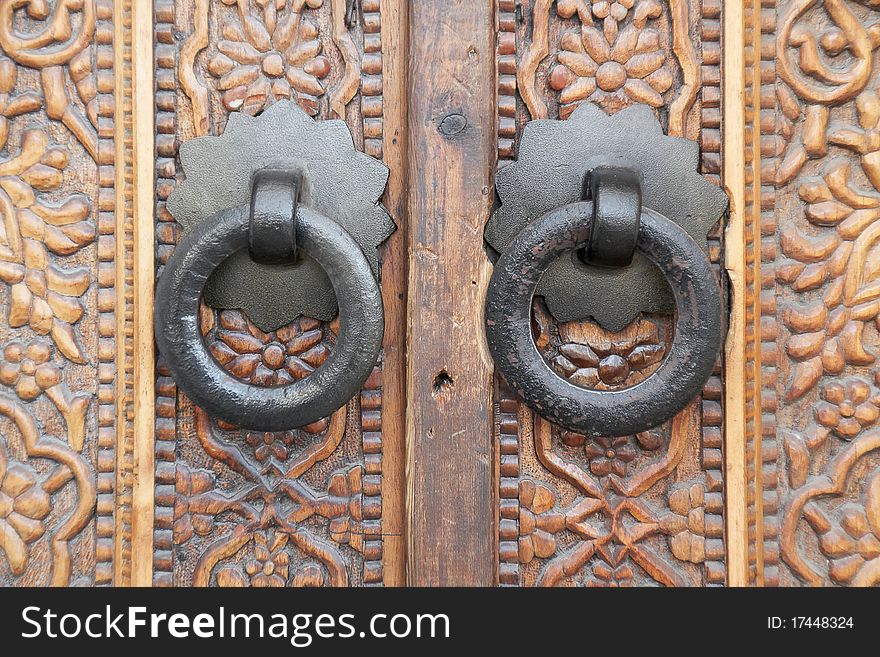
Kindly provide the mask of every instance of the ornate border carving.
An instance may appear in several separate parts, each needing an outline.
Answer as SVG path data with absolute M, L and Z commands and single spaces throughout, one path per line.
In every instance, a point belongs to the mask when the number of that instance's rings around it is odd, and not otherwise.
M 129 246 L 133 228 L 132 4 L 125 1 L 56 2 L 47 16 L 16 3 L 5 3 L 0 11 L 3 150 L 22 152 L 2 161 L 5 179 L 0 275 L 11 293 L 0 302 L 9 314 L 0 330 L 3 353 L 0 376 L 4 389 L 2 414 L 12 430 L 0 440 L 0 487 L 14 502 L 13 511 L 1 521 L 14 528 L 0 548 L 0 582 L 7 584 L 65 584 L 125 585 L 131 582 L 134 429 L 131 423 L 134 383 L 132 306 L 135 274 Z

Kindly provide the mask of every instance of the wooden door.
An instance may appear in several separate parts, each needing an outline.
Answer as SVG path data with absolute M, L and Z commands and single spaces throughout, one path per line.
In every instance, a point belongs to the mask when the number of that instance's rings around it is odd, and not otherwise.
M 860 0 L 422 0 L 54 0 L 48 3 L 1 0 L 0 19 L 0 583 L 11 585 L 300 586 L 420 585 L 715 586 L 876 585 L 880 579 L 880 389 L 876 239 L 880 186 L 877 164 L 877 3 Z M 482 308 L 493 261 L 482 232 L 495 204 L 494 174 L 516 158 L 525 126 L 534 119 L 564 119 L 585 102 L 612 114 L 637 103 L 652 108 L 666 133 L 700 142 L 700 173 L 727 191 L 730 211 L 713 231 L 710 251 L 730 307 L 727 344 L 703 393 L 672 420 L 636 436 L 590 439 L 559 429 L 529 410 L 497 375 L 485 343 Z M 386 163 L 390 173 L 383 201 L 398 229 L 378 250 L 386 329 L 382 355 L 362 391 L 330 417 L 301 429 L 267 434 L 238 429 L 207 417 L 180 392 L 153 340 L 153 289 L 181 233 L 164 202 L 182 178 L 178 148 L 189 139 L 222 133 L 232 112 L 256 114 L 283 98 L 291 98 L 318 120 L 345 119 L 358 149 Z M 563 375 L 592 366 L 602 386 L 630 386 L 653 371 L 639 353 L 664 354 L 672 338 L 670 316 L 646 315 L 613 334 L 590 321 L 557 322 L 538 298 L 534 307 L 537 346 Z M 283 345 L 303 375 L 320 366 L 334 345 L 336 324 L 303 317 L 275 332 L 260 331 L 241 311 L 203 308 L 204 340 L 222 362 L 246 380 L 270 365 L 261 355 L 273 342 Z M 565 354 L 595 353 L 597 364 L 583 366 Z

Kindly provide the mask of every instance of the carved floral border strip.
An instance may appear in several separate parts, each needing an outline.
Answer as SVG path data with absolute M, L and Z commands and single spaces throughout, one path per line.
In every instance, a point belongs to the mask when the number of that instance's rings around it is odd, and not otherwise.
M 775 48 L 777 145 L 775 165 L 776 213 L 787 218 L 778 225 L 779 253 L 774 267 L 785 356 L 776 388 L 781 402 L 778 414 L 784 476 L 780 482 L 779 547 L 788 574 L 780 583 L 880 585 L 880 462 L 876 426 L 880 418 L 880 372 L 876 365 L 877 326 L 880 315 L 880 289 L 877 282 L 878 237 L 880 233 L 880 186 L 876 139 L 880 110 L 875 59 L 880 40 L 880 13 L 872 2 L 791 0 L 777 3 Z
M 116 556 L 129 542 L 124 507 L 114 513 L 117 494 L 130 484 L 128 475 L 117 471 L 117 442 L 126 428 L 117 426 L 116 401 L 128 362 L 116 355 L 117 290 L 125 265 L 116 261 L 116 231 L 127 210 L 117 208 L 116 178 L 115 143 L 116 122 L 113 29 L 114 5 L 107 0 L 60 0 L 50 6 L 12 1 L 0 2 L 0 279 L 5 285 L 6 326 L 1 332 L 3 355 L 0 364 L 0 412 L 11 431 L 0 439 L 0 582 L 7 584 L 106 584 L 116 581 Z M 81 193 L 96 179 L 94 194 Z M 90 414 L 92 396 L 98 400 Z

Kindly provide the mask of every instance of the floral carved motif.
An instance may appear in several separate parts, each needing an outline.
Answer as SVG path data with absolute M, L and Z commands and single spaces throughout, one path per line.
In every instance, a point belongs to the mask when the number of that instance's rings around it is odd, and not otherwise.
M 196 135 L 208 134 L 211 90 L 216 93 L 225 112 L 240 111 L 254 116 L 279 99 L 295 100 L 313 117 L 322 112 L 320 100 L 327 96 L 332 115 L 345 119 L 345 108 L 358 91 L 361 69 L 359 52 L 349 29 L 349 18 L 344 0 L 220 0 L 217 4 L 204 0 L 195 0 L 194 28 L 182 45 L 178 72 L 181 86 L 191 102 Z M 207 50 L 203 76 L 197 58 Z M 340 61 L 344 69 L 333 72 L 333 61 Z M 325 52 L 328 47 L 334 50 L 333 56 Z
M 618 108 L 633 101 L 659 107 L 663 104 L 662 94 L 670 89 L 673 81 L 672 74 L 666 66 L 666 55 L 660 48 L 658 31 L 647 27 L 648 20 L 658 18 L 662 11 L 660 3 L 655 0 L 643 0 L 637 4 L 634 0 L 624 0 L 620 2 L 594 2 L 591 7 L 592 17 L 602 20 L 602 30 L 594 25 L 584 25 L 580 31 L 568 31 L 562 37 L 557 58 L 559 63 L 550 73 L 550 86 L 560 93 L 560 117 L 564 119 L 577 103 L 583 100 L 595 102 L 607 110 Z M 564 18 L 571 18 L 578 9 L 577 3 L 557 3 L 557 13 Z M 627 19 L 631 9 L 634 14 L 621 30 L 619 24 Z
M 64 124 L 81 143 L 93 159 L 97 159 L 97 85 L 92 64 L 93 51 L 92 42 L 96 25 L 96 0 L 58 0 L 53 3 L 8 1 L 0 4 L 0 49 L 17 64 L 39 70 L 47 117 Z M 71 81 L 78 97 L 76 104 L 70 96 L 66 79 Z
M 100 160 L 112 180 L 113 161 L 104 155 L 101 161 L 99 130 L 113 134 L 105 98 L 110 77 L 97 69 L 112 67 L 107 58 L 97 63 L 99 13 L 97 0 L 58 0 L 51 2 L 7 1 L 0 3 L 0 280 L 2 323 L 0 327 L 0 583 L 37 585 L 90 583 L 108 578 L 88 569 L 89 560 L 75 557 L 91 539 L 86 530 L 96 513 L 97 489 L 89 413 L 95 376 L 87 323 L 95 314 L 93 291 L 94 244 L 98 233 L 90 197 L 99 195 L 92 182 Z
M 556 491 L 550 484 L 528 478 L 520 480 L 519 560 L 535 577 L 536 584 L 547 586 L 605 586 L 652 585 L 683 586 L 692 583 L 694 574 L 676 561 L 701 564 L 706 560 L 705 489 L 697 482 L 685 488 L 672 487 L 665 479 L 680 464 L 684 454 L 684 433 L 679 430 L 650 432 L 643 435 L 593 441 L 557 430 L 539 417 L 534 418 L 533 446 L 537 460 L 548 474 L 559 477 Z
M 699 582 L 699 568 L 704 566 L 709 554 L 719 552 L 718 527 L 707 529 L 707 517 L 721 509 L 721 497 L 696 477 L 686 484 L 673 483 L 669 475 L 679 468 L 688 468 L 686 447 L 696 408 L 694 404 L 670 424 L 632 436 L 589 438 L 554 426 L 523 408 L 519 411 L 520 435 L 519 523 L 518 558 L 525 582 L 549 586 L 576 586 L 691 585 Z M 618 333 L 607 332 L 591 322 L 555 323 L 540 302 L 534 305 L 534 329 L 536 345 L 555 370 L 574 384 L 594 389 L 617 389 L 637 384 L 652 373 L 666 353 L 668 337 L 662 321 L 642 317 Z
M 357 465 L 345 467 L 330 474 L 324 491 L 317 490 L 299 478 L 318 464 L 334 455 L 342 440 L 350 407 L 337 412 L 323 427 L 256 436 L 251 432 L 218 429 L 201 411 L 196 410 L 196 431 L 204 452 L 236 474 L 233 480 L 247 483 L 230 490 L 221 486 L 216 476 L 209 471 L 192 469 L 183 462 L 178 462 L 174 527 L 175 543 L 185 550 L 195 549 L 199 557 L 192 575 L 192 585 L 253 586 L 297 585 L 299 579 L 294 572 L 288 580 L 288 564 L 291 557 L 303 560 L 302 569 L 309 572 L 316 568 L 327 576 L 326 583 L 338 586 L 348 585 L 351 556 L 347 551 L 363 551 L 362 467 Z M 261 447 L 283 445 L 283 449 L 261 454 Z M 322 580 L 322 575 L 308 578 L 303 585 Z M 320 517 L 328 522 L 315 522 Z
M 70 585 L 73 570 L 70 543 L 85 527 L 93 515 L 96 496 L 94 472 L 82 454 L 85 432 L 86 414 L 90 401 L 89 395 L 73 393 L 62 380 L 61 367 L 56 361 L 50 344 L 38 337 L 26 345 L 19 342 L 8 342 L 0 362 L 0 414 L 11 428 L 0 442 L 0 575 L 4 558 L 13 577 L 26 575 L 32 552 L 40 542 L 45 542 L 51 555 L 50 569 L 43 584 Z M 44 414 L 37 415 L 29 404 L 45 396 L 62 420 L 61 425 L 66 434 L 60 438 L 43 431 L 39 419 L 52 419 Z M 3 391 L 11 389 L 14 395 Z
M 287 9 L 288 0 L 256 0 L 257 12 L 253 14 L 244 3 L 230 0 L 224 3 L 238 8 L 238 17 L 224 23 L 222 29 L 223 37 L 217 44 L 217 52 L 209 59 L 208 72 L 217 79 L 216 88 L 223 91 L 222 102 L 229 111 L 238 110 L 251 114 L 259 112 L 274 100 L 295 98 L 312 116 L 318 111 L 315 99 L 326 92 L 321 80 L 329 74 L 329 61 L 322 56 L 317 25 L 302 14 L 305 8 L 318 9 L 324 0 L 300 0 Z
M 352 561 L 365 550 L 364 501 L 364 467 L 351 461 L 343 444 L 359 437 L 358 403 L 352 402 L 329 417 L 295 430 L 280 432 L 254 432 L 209 419 L 200 409 L 192 409 L 198 446 L 185 446 L 176 466 L 173 538 L 177 550 L 195 555 L 191 583 L 198 586 L 346 586 L 353 576 Z M 336 325 L 302 317 L 291 324 L 269 333 L 260 330 L 239 310 L 216 311 L 203 306 L 202 325 L 210 352 L 235 377 L 259 386 L 284 385 L 307 376 L 328 358 L 335 338 Z M 207 456 L 220 470 L 189 465 L 202 462 Z
M 880 418 L 876 344 L 880 307 L 878 272 L 880 224 L 880 175 L 877 144 L 880 101 L 874 58 L 880 39 L 880 20 L 875 3 L 846 0 L 780 2 L 776 39 L 778 130 L 782 140 L 774 181 L 785 210 L 778 234 L 780 256 L 775 267 L 787 359 L 786 378 L 780 382 L 785 403 L 781 411 L 788 427 L 783 433 L 786 468 L 780 543 L 783 560 L 795 577 L 809 584 L 877 585 L 880 581 L 874 561 L 876 537 L 873 524 L 878 461 L 876 424 Z
M 542 79 L 556 95 L 559 118 L 567 118 L 582 101 L 594 102 L 611 114 L 635 102 L 656 108 L 669 107 L 669 132 L 676 135 L 684 134 L 686 117 L 694 103 L 699 82 L 699 69 L 694 48 L 689 35 L 687 3 L 680 0 L 665 2 L 658 0 L 538 0 L 533 6 L 531 39 L 518 69 L 517 80 L 519 90 L 532 118 L 548 118 L 548 104 L 538 84 Z M 678 97 L 670 99 L 676 75 L 681 75 L 683 83 L 676 89 Z M 551 43 L 557 50 L 551 54 Z

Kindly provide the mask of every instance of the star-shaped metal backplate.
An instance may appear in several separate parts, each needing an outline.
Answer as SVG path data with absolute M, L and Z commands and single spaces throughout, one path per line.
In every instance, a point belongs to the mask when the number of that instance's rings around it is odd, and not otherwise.
M 390 173 L 384 163 L 357 150 L 348 127 L 343 120 L 315 121 L 293 101 L 277 101 L 256 118 L 242 113 L 231 113 L 223 135 L 201 137 L 182 143 L 179 156 L 186 179 L 175 188 L 167 202 L 168 209 L 186 232 L 218 212 L 250 202 L 252 176 L 257 170 L 269 167 L 289 169 L 299 174 L 302 182 L 298 201 L 340 224 L 359 244 L 376 274 L 378 269 L 377 248 L 395 230 L 395 223 L 379 202 Z M 243 249 L 220 265 L 207 284 L 204 299 L 212 307 L 242 309 L 259 328 L 268 332 L 285 325 L 302 315 L 324 320 L 332 319 L 337 312 L 335 296 L 329 280 L 320 265 L 305 253 L 292 265 L 266 265 L 255 263 Z
M 651 108 L 639 104 L 609 115 L 591 103 L 584 103 L 566 120 L 538 120 L 527 123 L 522 136 L 518 159 L 497 172 L 496 186 L 500 204 L 486 226 L 485 239 L 496 251 L 503 252 L 523 227 L 552 209 L 581 200 L 585 174 L 598 167 L 625 167 L 637 172 L 641 184 L 643 204 L 681 225 L 705 251 L 708 232 L 723 215 L 728 203 L 724 191 L 698 173 L 699 146 L 695 141 L 665 135 Z M 542 277 L 536 293 L 544 297 L 553 316 L 560 322 L 592 318 L 609 330 L 620 331 L 641 313 L 673 313 L 675 305 L 669 288 L 660 270 L 638 252 L 629 267 L 609 269 L 584 265 L 574 250 L 561 257 Z

